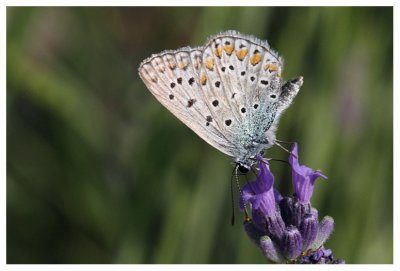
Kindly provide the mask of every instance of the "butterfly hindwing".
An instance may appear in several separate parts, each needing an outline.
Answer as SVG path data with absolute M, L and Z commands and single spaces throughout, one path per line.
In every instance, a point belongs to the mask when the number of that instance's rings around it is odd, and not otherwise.
M 223 101 L 221 108 L 224 113 L 220 115 L 225 119 L 219 119 L 218 123 L 224 123 L 227 119 L 232 121 L 231 126 L 222 125 L 223 130 L 229 141 L 234 142 L 236 149 L 236 157 L 245 156 L 250 152 L 254 152 L 252 145 L 265 143 L 270 146 L 274 138 L 270 138 L 269 142 L 265 140 L 265 135 L 272 126 L 275 119 L 282 82 L 280 76 L 283 66 L 283 60 L 272 50 L 267 43 L 250 36 L 241 35 L 233 31 L 228 31 L 211 38 L 203 51 L 203 60 L 205 64 L 205 74 L 209 80 L 210 90 L 205 90 L 209 95 L 208 100 L 216 99 Z M 216 82 L 220 83 L 218 89 L 214 86 Z

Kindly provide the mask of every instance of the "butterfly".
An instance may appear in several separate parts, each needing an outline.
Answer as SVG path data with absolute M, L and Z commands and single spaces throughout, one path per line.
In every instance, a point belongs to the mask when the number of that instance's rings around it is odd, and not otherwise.
M 291 104 L 303 83 L 303 78 L 299 77 L 284 82 L 281 76 L 283 68 L 283 59 L 274 51 L 270 47 L 267 42 L 254 37 L 230 30 L 210 37 L 204 46 L 195 48 L 185 47 L 175 50 L 165 50 L 146 59 L 140 64 L 139 75 L 147 87 L 160 103 L 210 145 L 233 158 L 239 170 L 244 173 L 248 172 L 255 162 L 255 156 L 273 145 L 277 144 L 275 134 L 280 116 Z

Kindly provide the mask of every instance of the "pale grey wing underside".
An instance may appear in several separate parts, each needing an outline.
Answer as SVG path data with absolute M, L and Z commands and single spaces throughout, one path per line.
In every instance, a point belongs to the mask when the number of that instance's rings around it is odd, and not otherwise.
M 280 113 L 289 106 L 296 93 L 290 88 L 283 92 L 281 74 L 283 67 L 283 61 L 269 46 L 267 42 L 232 31 L 228 31 L 210 38 L 205 46 L 194 49 L 187 47 L 172 51 L 167 51 L 154 55 L 141 63 L 139 70 L 139 74 L 148 88 L 163 105 L 184 123 L 208 143 L 224 153 L 235 158 L 240 161 L 256 154 L 262 149 L 271 146 L 275 138 L 275 129 Z

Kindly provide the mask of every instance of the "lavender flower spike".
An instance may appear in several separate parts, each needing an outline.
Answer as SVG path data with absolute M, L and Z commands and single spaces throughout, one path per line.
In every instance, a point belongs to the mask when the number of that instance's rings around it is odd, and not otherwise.
M 324 264 L 346 263 L 342 260 L 334 259 L 332 250 L 324 247 L 325 243 L 334 229 L 334 220 L 327 215 L 319 222 L 317 209 L 312 206 L 310 201 L 313 191 L 314 183 L 317 177 L 327 178 L 319 171 L 315 171 L 304 165 L 299 164 L 297 144 L 295 143 L 289 159 L 292 169 L 292 181 L 295 193 L 290 197 L 281 195 L 279 191 L 274 188 L 274 177 L 269 169 L 268 162 L 260 155 L 256 156 L 259 169 L 255 181 L 248 182 L 242 189 L 240 200 L 240 207 L 242 211 L 249 205 L 251 212 L 251 217 L 246 213 L 243 226 L 250 239 L 258 246 L 265 257 L 272 263 Z
M 290 154 L 289 161 L 292 167 L 292 181 L 294 190 L 297 198 L 301 203 L 305 204 L 309 203 L 313 192 L 314 184 L 316 178 L 321 177 L 327 180 L 327 177 L 318 170 L 314 171 L 310 168 L 304 165 L 299 164 L 297 143 L 294 143 L 293 149 Z

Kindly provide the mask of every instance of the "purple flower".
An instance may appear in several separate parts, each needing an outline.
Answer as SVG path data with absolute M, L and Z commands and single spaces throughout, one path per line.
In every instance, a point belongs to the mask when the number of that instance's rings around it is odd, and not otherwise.
M 311 206 L 310 199 L 312 195 L 314 182 L 317 177 L 327 178 L 320 172 L 299 164 L 298 157 L 297 145 L 296 142 L 290 155 L 290 163 L 292 167 L 292 178 L 295 194 L 291 197 L 283 196 L 273 187 L 274 177 L 269 168 L 268 163 L 261 155 L 257 155 L 259 169 L 255 181 L 249 182 L 243 187 L 240 200 L 240 207 L 243 212 L 246 204 L 250 204 L 251 214 L 251 219 L 247 214 L 244 223 L 244 229 L 252 241 L 258 246 L 265 257 L 273 263 L 306 263 L 313 264 L 344 263 L 343 260 L 334 259 L 331 250 L 323 247 L 333 230 L 334 222 L 331 217 L 325 216 L 320 223 L 317 210 Z
M 273 186 L 274 181 L 274 177 L 270 171 L 268 165 L 267 161 L 264 160 L 262 156 L 258 155 L 256 157 L 259 162 L 259 171 L 255 181 L 248 182 L 242 189 L 242 195 L 240 203 L 241 210 L 243 210 L 246 203 L 250 203 L 252 210 L 260 212 L 265 216 L 273 216 L 276 211 L 275 194 Z
M 304 165 L 299 164 L 297 144 L 295 142 L 293 148 L 290 154 L 289 161 L 292 167 L 292 181 L 296 197 L 302 203 L 309 203 L 313 192 L 314 184 L 316 178 L 321 177 L 327 180 L 327 177 L 318 170 L 314 171 L 310 168 Z

